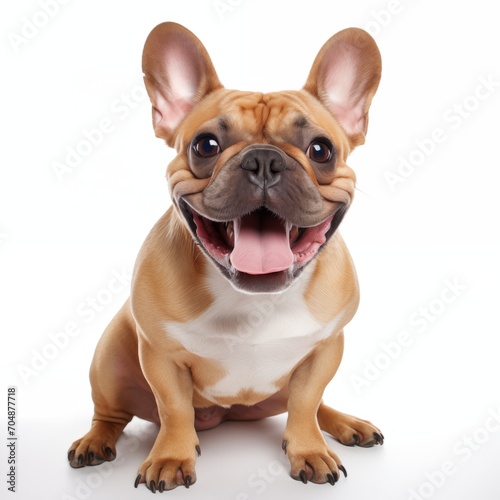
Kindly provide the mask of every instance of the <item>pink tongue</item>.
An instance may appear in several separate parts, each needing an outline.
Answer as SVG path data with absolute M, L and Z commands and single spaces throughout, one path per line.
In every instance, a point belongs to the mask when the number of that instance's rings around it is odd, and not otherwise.
M 289 236 L 284 224 L 279 218 L 269 214 L 263 214 L 259 212 L 255 212 L 240 219 L 234 221 L 234 233 L 235 237 L 234 248 L 230 256 L 231 263 L 238 271 L 254 275 L 266 274 L 288 269 L 295 260 L 289 244 Z

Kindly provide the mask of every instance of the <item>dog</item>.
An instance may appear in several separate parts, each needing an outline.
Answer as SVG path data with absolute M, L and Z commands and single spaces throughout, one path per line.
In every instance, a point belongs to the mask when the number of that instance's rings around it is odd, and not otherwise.
M 139 253 L 132 280 L 130 297 L 108 326 L 97 346 L 90 371 L 94 409 L 91 431 L 71 445 L 67 458 L 74 469 L 115 459 L 117 439 L 133 416 L 159 423 L 159 431 L 148 457 L 139 468 L 134 487 L 143 483 L 151 492 L 170 490 L 178 486 L 188 487 L 196 482 L 195 462 L 200 449 L 197 431 L 212 428 L 227 420 L 254 420 L 288 412 L 282 446 L 290 461 L 292 479 L 334 485 L 347 470 L 325 441 L 323 430 L 344 445 L 368 447 L 383 443 L 383 433 L 371 423 L 331 409 L 322 402 L 323 391 L 336 372 L 343 354 L 343 329 L 357 310 L 359 295 L 355 270 L 347 249 L 337 229 L 351 203 L 355 188 L 355 173 L 346 163 L 349 153 L 364 142 L 368 124 L 368 110 L 381 78 L 381 53 L 369 33 L 353 27 L 333 35 L 319 51 L 302 90 L 264 93 L 224 89 L 204 45 L 187 29 L 175 23 L 161 23 L 147 37 L 143 54 L 144 81 L 151 102 L 154 132 L 178 153 L 166 170 L 172 205 L 152 229 Z

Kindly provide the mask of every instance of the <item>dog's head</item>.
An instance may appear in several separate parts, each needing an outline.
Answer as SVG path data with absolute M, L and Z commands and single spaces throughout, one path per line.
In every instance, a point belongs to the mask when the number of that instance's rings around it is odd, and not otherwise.
M 304 88 L 298 91 L 264 93 L 227 90 L 221 85 L 206 49 L 190 31 L 176 23 L 162 23 L 153 30 L 146 41 L 143 56 L 143 69 L 146 87 L 153 106 L 153 124 L 156 134 L 177 150 L 178 155 L 168 167 L 167 176 L 175 208 L 198 244 L 235 288 L 248 292 L 276 292 L 286 289 L 326 244 L 339 225 L 354 195 L 355 175 L 345 162 L 352 148 L 363 143 L 368 123 L 368 110 L 380 79 L 381 63 L 379 51 L 373 39 L 363 30 L 352 28 L 341 31 L 328 40 L 317 55 Z

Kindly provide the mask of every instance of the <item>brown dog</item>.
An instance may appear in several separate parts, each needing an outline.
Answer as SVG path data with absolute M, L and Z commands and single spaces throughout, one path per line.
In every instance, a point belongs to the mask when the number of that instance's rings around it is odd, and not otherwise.
M 319 52 L 303 90 L 263 94 L 223 89 L 203 44 L 180 24 L 164 23 L 155 28 L 146 41 L 143 57 L 144 80 L 153 106 L 154 131 L 178 152 L 167 171 L 173 205 L 152 229 L 138 257 L 130 297 L 106 330 L 97 347 L 90 371 L 95 412 L 90 432 L 72 445 L 67 457 L 74 468 L 114 460 L 116 440 L 134 415 L 160 424 L 160 430 L 150 454 L 139 469 L 136 484 L 144 483 L 153 493 L 196 482 L 195 461 L 200 449 L 196 431 L 211 428 L 226 420 L 251 420 L 289 412 L 282 447 L 290 460 L 293 479 L 334 484 L 345 469 L 326 443 L 322 429 L 346 445 L 370 446 L 384 442 L 381 432 L 369 422 L 335 411 L 322 403 L 322 393 L 340 365 L 343 349 L 343 327 L 352 319 L 358 304 L 358 289 L 354 266 L 337 229 L 353 197 L 356 177 L 345 161 L 354 147 L 364 142 L 370 104 L 379 82 L 381 70 L 380 54 L 373 39 L 361 29 L 347 29 L 333 36 Z

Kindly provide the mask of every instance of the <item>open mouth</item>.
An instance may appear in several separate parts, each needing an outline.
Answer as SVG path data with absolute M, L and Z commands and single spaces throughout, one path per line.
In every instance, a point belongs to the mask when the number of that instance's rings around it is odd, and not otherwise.
M 285 272 L 293 278 L 310 261 L 315 257 L 334 231 L 332 227 L 333 215 L 314 227 L 297 227 L 265 208 L 260 208 L 237 219 L 221 222 L 211 220 L 197 212 L 185 203 L 182 203 L 182 210 L 199 242 L 216 263 L 223 269 L 228 277 L 241 273 L 255 277 Z

